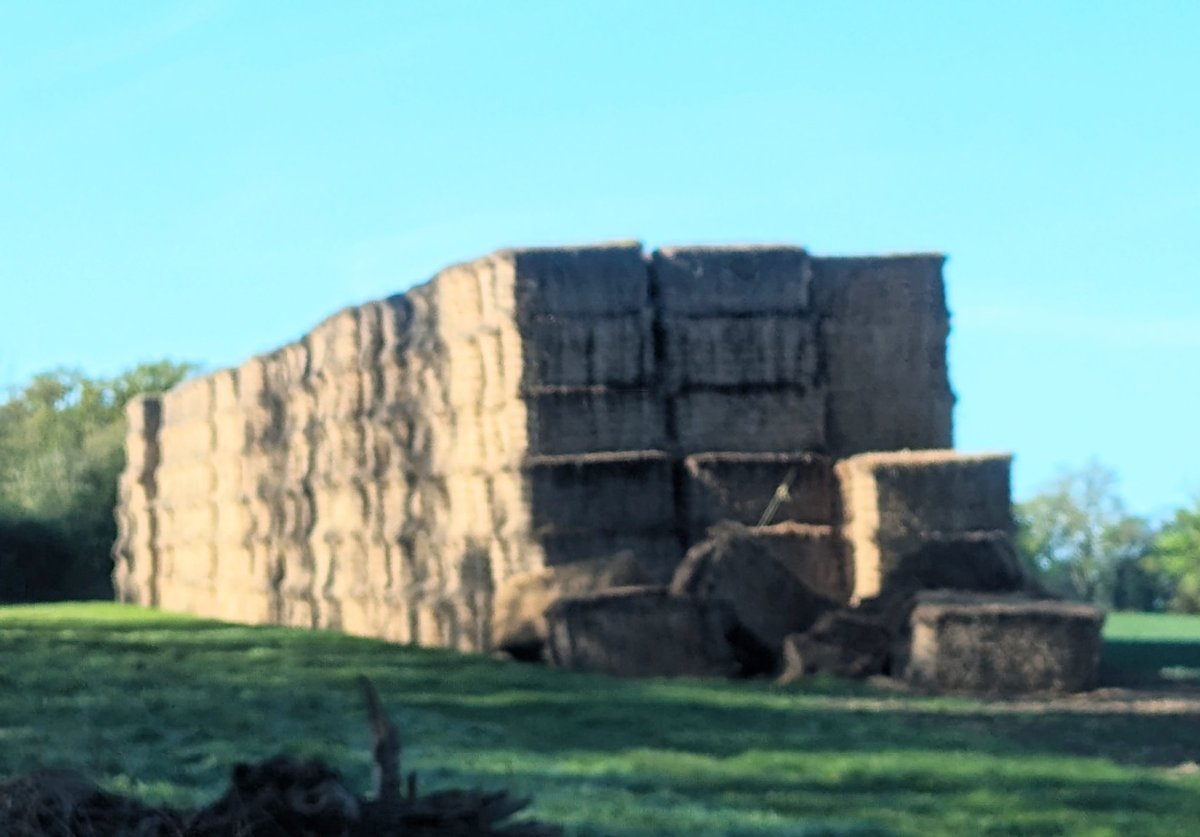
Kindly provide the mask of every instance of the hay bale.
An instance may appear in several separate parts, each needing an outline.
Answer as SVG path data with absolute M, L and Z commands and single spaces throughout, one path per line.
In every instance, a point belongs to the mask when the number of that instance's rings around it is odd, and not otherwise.
M 791 682 L 813 674 L 825 674 L 847 678 L 861 678 L 886 672 L 889 664 L 894 638 L 893 632 L 877 617 L 848 610 L 837 610 L 824 614 L 807 632 L 789 635 L 783 642 L 783 664 L 780 682 Z
M 945 257 L 939 254 L 910 254 L 878 257 L 819 257 L 811 259 L 813 309 L 820 317 L 848 324 L 914 326 L 919 329 L 927 325 L 939 326 L 948 320 L 942 274 Z
M 828 440 L 830 451 L 839 457 L 874 450 L 951 448 L 953 398 L 948 379 L 945 348 L 949 327 L 941 272 L 944 259 L 939 254 L 875 258 L 822 258 L 813 260 L 814 309 L 820 318 L 820 343 L 829 393 Z
M 511 437 L 525 440 L 524 454 L 531 456 L 581 454 L 612 451 L 662 450 L 667 444 L 666 404 L 646 389 L 622 390 L 606 387 L 582 388 L 542 388 L 529 393 L 523 400 L 506 411 L 504 423 Z
M 707 535 L 730 540 L 751 542 L 764 549 L 777 561 L 817 594 L 834 602 L 845 603 L 849 600 L 851 578 L 841 537 L 835 527 L 809 525 L 788 522 L 759 527 L 726 522 L 711 528 Z
M 778 313 L 793 315 L 808 310 L 812 272 L 808 254 L 801 248 L 784 246 L 732 246 L 728 247 L 682 247 L 661 249 L 652 254 L 652 281 L 659 309 L 666 316 L 711 316 Z
M 676 395 L 671 400 L 675 426 L 675 445 L 682 454 L 715 451 L 750 452 L 811 451 L 823 449 L 825 444 L 825 393 L 823 389 L 794 387 L 762 388 L 698 389 Z
M 607 316 L 640 312 L 648 307 L 650 294 L 648 268 L 639 242 L 627 242 L 587 246 L 507 250 L 496 254 L 495 258 L 511 266 L 515 308 L 518 318 L 545 315 L 580 316 Z
M 606 532 L 671 531 L 675 523 L 674 483 L 671 462 L 664 453 L 653 451 L 530 458 L 521 469 L 526 479 L 532 533 L 536 535 L 575 531 Z
M 643 571 L 649 575 L 644 584 L 668 584 L 683 557 L 684 549 L 680 538 L 672 531 L 623 532 L 619 531 L 571 531 L 562 533 L 549 532 L 533 536 L 528 540 L 542 553 L 544 564 L 549 567 L 598 560 L 611 560 L 626 554 L 634 555 Z
M 837 605 L 813 590 L 757 540 L 731 529 L 717 530 L 712 538 L 690 549 L 676 572 L 671 584 L 673 595 L 726 603 L 739 624 L 773 661 L 778 659 L 784 637 L 807 629 L 823 614 Z
M 905 678 L 914 685 L 939 690 L 1016 693 L 1045 691 L 1072 692 L 1094 687 L 1099 661 L 1104 611 L 1086 605 L 1014 595 L 1005 596 L 936 592 L 919 593 L 911 618 L 911 644 Z
M 787 493 L 781 496 L 769 523 L 790 522 L 829 526 L 835 520 L 838 491 L 831 461 L 817 453 L 765 453 L 701 453 L 686 457 L 683 462 L 682 485 L 686 527 L 696 540 L 710 527 L 722 521 L 732 521 L 748 525 L 758 524 L 783 484 Z
M 633 313 L 648 308 L 649 286 L 647 266 L 638 243 L 615 243 L 590 246 L 501 250 L 474 261 L 452 266 L 442 271 L 430 282 L 433 306 L 439 316 L 438 328 L 444 337 L 466 334 L 481 326 L 493 326 L 542 316 L 601 317 Z
M 1003 454 L 966 455 L 950 451 L 903 451 L 865 454 L 839 461 L 835 469 L 841 485 L 844 531 L 854 571 L 854 598 L 860 599 L 878 595 L 889 575 L 907 559 L 925 561 L 909 558 L 924 540 L 948 539 L 971 532 L 1012 533 L 1012 523 L 1009 493 L 1011 456 Z M 986 549 L 971 550 L 981 561 Z
M 590 595 L 560 599 L 545 612 L 549 630 L 548 659 L 555 666 L 633 677 L 656 676 L 730 676 L 738 669 L 734 651 L 726 636 L 733 628 L 732 616 L 723 602 L 674 596 L 665 587 L 632 587 L 611 590 Z
M 818 366 L 816 322 L 806 315 L 764 314 L 757 316 L 664 317 L 660 322 L 663 350 L 661 369 L 664 385 L 672 392 L 698 387 L 783 386 L 814 385 Z
M 888 555 L 887 570 L 880 589 L 944 589 L 985 592 L 1019 591 L 1029 584 L 1019 562 L 1011 531 L 976 531 L 961 533 L 923 533 L 918 535 L 888 539 L 881 548 L 881 553 Z
M 559 599 L 590 594 L 612 588 L 655 584 L 657 574 L 644 568 L 634 553 L 627 551 L 610 556 L 573 562 L 515 576 L 501 584 L 496 594 L 492 636 L 495 647 L 519 659 L 541 659 L 548 633 L 545 612 Z
M 829 388 L 827 392 L 826 447 L 833 455 L 843 457 L 870 451 L 915 450 L 950 448 L 953 444 L 953 417 L 954 395 L 946 387 L 914 388 L 903 390 L 887 385 L 873 386 L 868 378 L 860 383 L 846 388 Z
M 650 385 L 656 370 L 650 312 L 646 309 L 630 313 L 599 317 L 533 316 L 519 323 L 513 337 L 519 340 L 521 365 L 518 384 L 521 392 L 529 392 L 541 387 L 584 387 L 595 386 L 638 387 Z

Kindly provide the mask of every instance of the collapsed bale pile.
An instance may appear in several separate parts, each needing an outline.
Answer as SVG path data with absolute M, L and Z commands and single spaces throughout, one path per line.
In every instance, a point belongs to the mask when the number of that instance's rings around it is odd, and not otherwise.
M 554 837 L 563 833 L 559 827 L 530 820 L 510 821 L 529 803 L 503 791 L 449 790 L 418 794 L 415 774 L 409 773 L 402 783 L 399 734 L 384 712 L 372 683 L 360 677 L 373 733 L 375 765 L 375 795 L 365 799 L 354 794 L 337 771 L 321 762 L 278 756 L 259 763 L 235 765 L 228 790 L 213 803 L 191 810 L 149 805 L 134 798 L 106 791 L 82 775 L 68 771 L 34 771 L 0 783 L 0 833 L 8 837 L 271 837 L 363 837 L 395 835 L 458 835 L 462 837 Z

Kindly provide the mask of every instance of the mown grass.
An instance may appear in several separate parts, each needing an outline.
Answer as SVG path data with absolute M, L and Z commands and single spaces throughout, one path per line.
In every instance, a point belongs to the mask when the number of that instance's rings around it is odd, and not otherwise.
M 903 696 L 864 685 L 820 680 L 786 688 L 763 682 L 616 680 L 434 650 L 403 647 L 328 633 L 228 625 L 108 604 L 0 608 L 0 776 L 42 765 L 78 768 L 116 788 L 175 803 L 199 802 L 219 792 L 233 763 L 283 752 L 321 757 L 341 767 L 354 785 L 365 790 L 369 778 L 368 734 L 353 677 L 370 675 L 403 731 L 406 767 L 417 770 L 424 785 L 500 785 L 534 797 L 536 816 L 565 824 L 575 834 L 764 834 L 1076 835 L 1194 834 L 1200 818 L 1200 778 L 1166 769 L 1200 757 L 1200 717 L 1184 714 L 1112 715 L 1060 712 L 997 712 L 975 700 Z M 1114 621 L 1115 640 L 1137 632 Z
M 1105 626 L 1105 645 L 1102 673 L 1107 680 L 1120 683 L 1134 683 L 1161 680 L 1200 683 L 1200 616 L 1175 614 L 1113 613 L 1108 616 Z

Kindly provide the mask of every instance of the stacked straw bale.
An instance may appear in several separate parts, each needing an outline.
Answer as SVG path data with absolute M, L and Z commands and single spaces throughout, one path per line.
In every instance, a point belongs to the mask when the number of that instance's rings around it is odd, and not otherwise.
M 1010 549 L 1013 526 L 1010 505 L 1010 455 L 1001 454 L 969 455 L 945 451 L 906 451 L 861 454 L 841 460 L 836 467 L 841 486 L 845 537 L 853 575 L 852 597 L 856 601 L 878 596 L 890 587 L 919 589 L 938 586 L 1013 590 L 1024 581 Z M 928 560 L 931 552 L 942 557 L 937 562 Z
M 157 471 L 160 463 L 159 436 L 161 421 L 161 401 L 158 397 L 142 395 L 132 398 L 126 409 L 127 433 L 125 448 L 126 464 L 118 483 L 118 502 L 116 511 L 117 539 L 113 549 L 114 563 L 114 590 L 118 601 L 135 602 L 153 606 L 158 604 L 159 567 L 156 499 L 157 495 Z
M 824 362 L 828 394 L 826 438 L 830 452 L 839 457 L 867 451 L 951 448 L 953 399 L 948 380 L 945 349 L 949 328 L 942 275 L 943 257 L 937 254 L 873 258 L 825 258 L 814 260 L 813 290 L 814 306 L 820 318 L 821 356 Z
M 684 454 L 711 451 L 776 452 L 821 449 L 825 443 L 825 392 L 818 379 L 817 330 L 810 308 L 812 270 L 808 253 L 798 247 L 666 248 L 653 254 L 652 274 L 662 358 L 662 381 L 675 449 Z
M 940 256 L 821 260 L 796 247 L 673 248 L 645 256 L 636 243 L 503 251 L 444 270 L 426 284 L 394 297 L 338 312 L 291 345 L 129 406 L 128 464 L 121 480 L 115 579 L 121 599 L 241 621 L 331 628 L 398 641 L 470 649 L 538 645 L 552 628 L 544 617 L 549 604 L 572 595 L 582 603 L 560 607 L 559 656 L 579 662 L 589 641 L 561 634 L 563 624 L 603 625 L 606 606 L 628 630 L 698 631 L 707 637 L 727 628 L 716 573 L 705 574 L 703 597 L 682 588 L 666 592 L 688 546 L 702 542 L 714 525 L 741 524 L 728 542 L 777 564 L 821 601 L 837 604 L 878 594 L 891 574 L 929 565 L 986 564 L 1009 543 L 1007 459 L 924 453 L 852 455 L 865 451 L 949 447 L 952 403 L 944 359 L 947 328 Z M 724 646 L 671 657 L 674 671 L 726 671 L 732 651 Z M 674 654 L 660 649 L 629 662 L 633 670 Z M 629 653 L 626 640 L 616 637 L 603 653 Z M 609 596 L 601 590 L 636 584 L 641 592 Z

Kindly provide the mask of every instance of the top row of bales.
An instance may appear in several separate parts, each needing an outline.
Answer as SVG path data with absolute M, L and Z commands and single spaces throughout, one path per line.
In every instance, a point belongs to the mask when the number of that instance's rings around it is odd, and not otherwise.
M 719 450 L 762 452 L 813 450 L 841 456 L 872 450 L 952 447 L 952 398 L 944 352 L 949 329 L 940 256 L 924 254 L 865 258 L 813 257 L 801 248 L 785 246 L 667 248 L 646 256 L 635 243 L 602 246 L 504 251 L 442 271 L 431 288 L 450 368 L 449 385 L 461 391 L 460 401 L 484 410 L 523 398 L 529 408 L 531 454 L 580 454 L 614 450 L 665 449 L 683 454 Z M 627 434 L 599 433 L 592 446 L 579 450 L 536 444 L 540 415 L 577 414 L 572 403 L 603 404 L 616 426 L 627 413 Z

